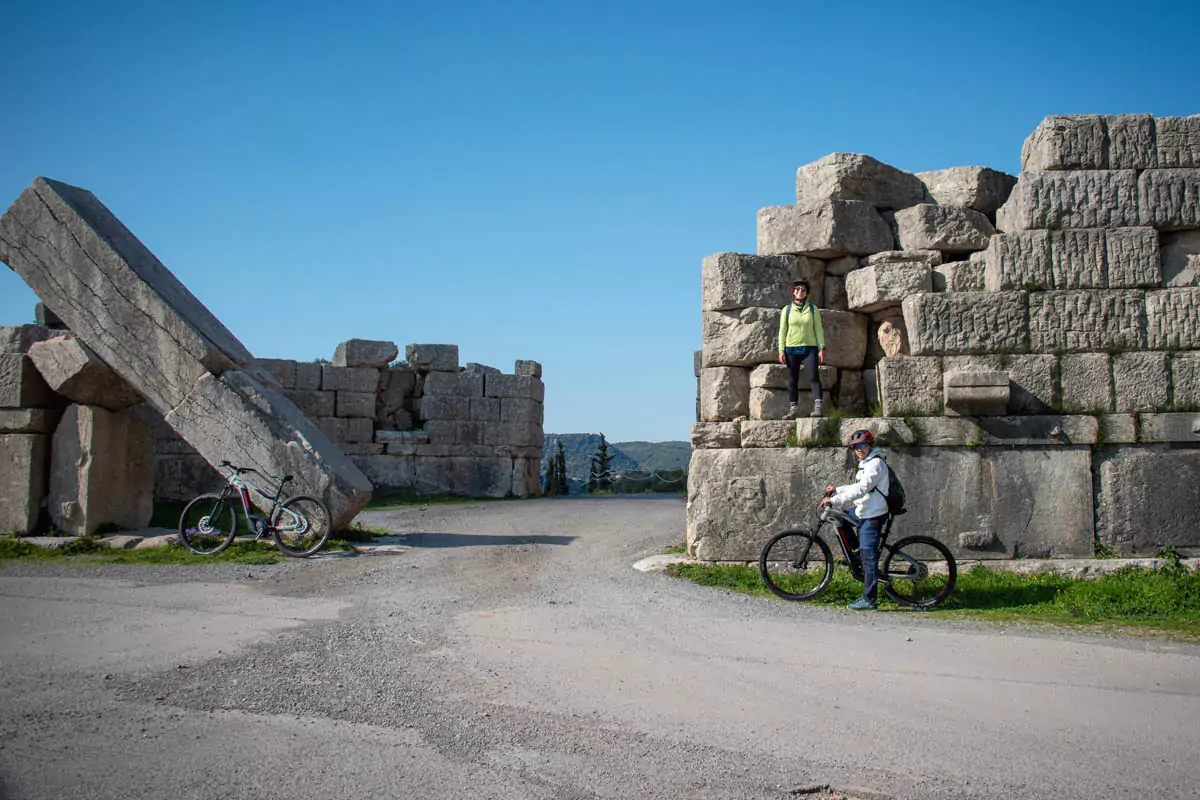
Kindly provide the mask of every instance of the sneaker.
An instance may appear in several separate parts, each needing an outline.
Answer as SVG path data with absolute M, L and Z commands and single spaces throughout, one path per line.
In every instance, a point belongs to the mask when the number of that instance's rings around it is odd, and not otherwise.
M 872 611 L 877 609 L 877 605 L 864 599 L 860 599 L 846 605 L 848 609 L 856 611 Z
M 815 418 L 819 418 L 823 416 L 823 401 L 814 401 L 813 409 L 809 416 Z
M 798 404 L 790 404 L 789 410 L 786 415 L 784 419 L 796 419 L 799 415 L 799 411 Z

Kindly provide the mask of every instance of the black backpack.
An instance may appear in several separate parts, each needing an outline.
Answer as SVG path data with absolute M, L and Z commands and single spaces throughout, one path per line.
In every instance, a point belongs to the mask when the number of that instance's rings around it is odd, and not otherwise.
M 888 509 L 888 513 L 892 516 L 898 516 L 906 513 L 906 494 L 903 486 L 895 472 L 881 455 L 874 456 L 884 461 L 889 480 L 889 490 L 885 496 L 876 486 L 873 490 L 884 496 Z

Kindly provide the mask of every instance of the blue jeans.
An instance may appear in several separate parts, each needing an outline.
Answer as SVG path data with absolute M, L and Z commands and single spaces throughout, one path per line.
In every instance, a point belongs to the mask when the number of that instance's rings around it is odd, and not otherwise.
M 882 529 L 887 514 L 860 520 L 853 509 L 846 511 L 847 515 L 858 523 L 859 551 L 863 574 L 863 586 L 862 599 L 873 604 L 877 602 L 878 576 L 878 561 Z

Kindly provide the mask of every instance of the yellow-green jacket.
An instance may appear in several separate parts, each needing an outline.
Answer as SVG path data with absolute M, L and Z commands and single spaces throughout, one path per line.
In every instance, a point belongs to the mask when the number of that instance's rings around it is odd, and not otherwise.
M 783 351 L 787 347 L 815 346 L 824 349 L 824 336 L 819 310 L 809 302 L 805 302 L 803 306 L 798 306 L 793 302 L 782 310 L 779 334 L 779 350 Z

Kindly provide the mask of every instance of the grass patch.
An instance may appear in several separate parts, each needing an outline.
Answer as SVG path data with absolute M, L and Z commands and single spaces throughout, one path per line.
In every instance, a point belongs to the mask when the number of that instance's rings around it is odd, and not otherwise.
M 0 538 L 0 560 L 18 559 L 40 561 L 59 561 L 69 559 L 71 563 L 92 564 L 133 564 L 166 565 L 228 563 L 255 565 L 275 564 L 287 558 L 274 545 L 263 542 L 235 542 L 219 554 L 206 556 L 195 554 L 180 545 L 140 550 L 116 550 L 108 548 L 94 538 L 86 537 L 58 548 L 41 548 L 14 538 Z
M 664 554 L 673 555 L 687 555 L 687 549 L 686 542 L 685 542 L 669 548 L 664 551 Z

